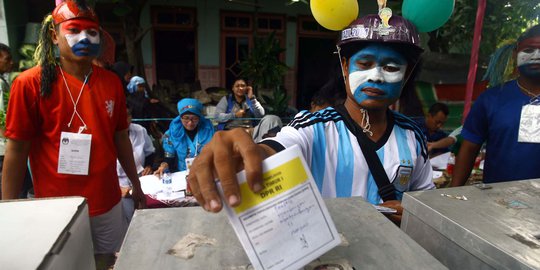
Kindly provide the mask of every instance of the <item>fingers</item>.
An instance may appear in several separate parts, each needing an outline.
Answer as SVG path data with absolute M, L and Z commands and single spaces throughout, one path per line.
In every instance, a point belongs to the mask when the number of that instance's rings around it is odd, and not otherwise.
M 237 206 L 241 201 L 239 186 L 236 176 L 237 168 L 244 164 L 249 187 L 253 190 L 258 191 L 262 190 L 262 167 L 261 163 L 262 159 L 261 151 L 248 134 L 241 129 L 233 129 L 235 130 L 217 132 L 210 143 L 204 147 L 201 153 L 194 161 L 192 168 L 188 177 L 189 184 L 194 196 L 207 211 L 214 212 L 219 212 L 222 208 L 222 202 L 216 187 L 215 177 L 219 178 L 223 190 L 225 202 L 232 206 Z
M 217 191 L 215 184 L 215 178 L 213 172 L 213 154 L 212 150 L 215 146 L 216 137 L 214 137 L 209 144 L 205 146 L 198 157 L 194 161 L 188 177 L 189 184 L 194 197 L 196 198 L 199 203 L 206 211 L 213 212 L 219 212 L 222 208 L 221 200 Z M 213 136 L 219 136 L 220 131 Z
M 240 202 L 240 197 L 239 186 L 237 182 L 236 173 L 236 164 L 242 161 L 238 161 L 238 156 L 233 154 L 231 157 L 231 152 L 235 153 L 232 146 L 230 147 L 226 147 L 216 148 L 214 151 L 213 161 L 217 171 L 217 175 L 220 180 L 224 195 L 224 198 L 230 206 L 237 206 Z
M 235 145 L 235 152 L 237 152 L 241 155 L 244 165 L 244 169 L 246 174 L 246 178 L 249 186 L 252 191 L 257 192 L 261 191 L 263 189 L 262 180 L 262 163 L 264 156 L 260 147 L 251 140 L 251 143 L 245 144 L 244 147 L 240 147 L 240 145 Z
M 134 204 L 136 209 L 142 209 L 146 208 L 146 198 L 144 194 L 145 193 L 139 192 L 135 191 L 137 190 L 133 190 L 132 199 L 134 200 Z
M 401 220 L 402 219 L 403 207 L 401 206 L 401 202 L 397 200 L 392 200 L 384 202 L 380 205 L 387 207 L 392 208 L 397 210 L 396 214 L 386 215 L 392 222 L 398 226 L 400 226 Z

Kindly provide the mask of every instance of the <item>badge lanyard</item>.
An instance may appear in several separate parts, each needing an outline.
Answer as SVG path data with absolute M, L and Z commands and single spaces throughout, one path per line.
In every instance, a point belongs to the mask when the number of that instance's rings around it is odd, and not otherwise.
M 68 127 L 71 127 L 74 117 L 76 114 L 80 120 L 83 124 L 83 126 L 79 127 L 78 133 L 80 134 L 83 131 L 87 129 L 87 126 L 82 117 L 77 110 L 77 106 L 85 86 L 88 80 L 88 79 L 92 72 L 92 70 L 86 75 L 82 86 L 79 93 L 76 101 L 74 100 L 69 87 L 66 79 L 63 72 L 63 69 L 60 67 L 61 74 L 65 84 L 66 88 L 74 107 L 74 111 L 71 116 L 70 120 L 68 124 Z
M 190 158 L 191 152 L 192 152 L 191 149 L 194 144 L 195 146 L 195 150 L 193 154 L 193 157 L 196 157 L 198 155 L 199 151 L 200 144 L 198 138 L 198 133 L 195 138 L 195 140 L 193 143 L 190 139 L 190 143 L 188 145 L 187 149 L 187 153 L 186 158 Z

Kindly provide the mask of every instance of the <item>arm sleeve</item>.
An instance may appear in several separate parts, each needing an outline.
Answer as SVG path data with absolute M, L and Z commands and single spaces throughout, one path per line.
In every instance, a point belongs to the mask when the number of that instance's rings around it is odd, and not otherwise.
M 11 90 L 6 119 L 5 137 L 18 140 L 31 140 L 35 135 L 38 129 L 39 123 L 39 83 L 31 77 L 21 74 L 13 83 Z
M 145 157 L 147 157 L 155 152 L 155 148 L 153 144 L 152 140 L 148 134 L 146 129 L 144 128 L 143 127 L 144 145 L 144 149 L 143 149 Z
M 318 124 L 298 129 L 294 127 L 290 126 L 286 126 L 282 128 L 280 132 L 274 137 L 265 139 L 259 143 L 264 144 L 270 147 L 277 152 L 281 151 L 286 148 L 290 147 L 297 144 L 300 148 L 306 160 L 311 160 L 312 153 L 313 149 L 313 142 L 316 137 L 324 133 L 324 123 L 318 123 Z M 292 122 L 296 121 L 295 120 L 303 118 L 307 111 L 302 111 L 296 115 Z
M 170 139 L 170 138 L 167 131 L 162 138 L 162 144 L 164 152 L 164 157 L 165 159 L 169 158 L 173 158 L 176 156 L 176 152 L 174 148 L 173 142 Z
M 228 106 L 227 95 L 223 97 L 222 98 L 217 105 L 216 108 L 214 117 L 216 121 L 221 122 L 226 122 L 234 118 L 234 116 L 235 116 L 233 112 L 227 113 L 226 112 Z
M 411 177 L 411 182 L 410 191 L 435 189 L 433 181 L 433 170 L 429 159 L 426 160 L 423 155 L 419 154 L 416 160 L 416 164 L 414 165 L 414 169 Z M 417 147 L 422 147 L 421 144 L 417 143 Z M 422 152 L 421 151 L 416 152 Z
M 252 102 L 254 117 L 259 118 L 263 117 L 265 115 L 265 111 L 264 108 L 260 102 L 256 99 L 252 99 L 251 102 Z
M 114 111 L 115 109 L 114 115 L 118 115 L 118 123 L 116 129 L 116 131 L 120 131 L 128 128 L 129 126 L 128 122 L 127 121 L 127 115 L 126 100 L 123 88 L 121 83 L 117 76 L 114 76 L 114 89 L 116 89 L 117 95 L 117 102 L 118 102 L 114 107 Z
M 488 124 L 489 120 L 488 115 L 488 106 L 489 102 L 488 97 L 486 94 L 488 92 L 484 92 L 476 101 L 467 117 L 462 129 L 461 134 L 464 139 L 473 143 L 481 145 L 486 140 L 488 133 Z

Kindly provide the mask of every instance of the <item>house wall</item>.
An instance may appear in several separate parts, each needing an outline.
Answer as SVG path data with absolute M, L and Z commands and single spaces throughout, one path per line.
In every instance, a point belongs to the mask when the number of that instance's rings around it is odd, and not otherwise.
M 25 1 L 18 1 L 0 0 L 0 42 L 1 42 L 7 45 L 12 49 L 12 53 L 15 61 L 19 60 L 20 56 L 16 53 L 24 38 L 26 22 L 28 21 L 28 15 Z
M 195 8 L 197 12 L 197 37 L 198 53 L 197 57 L 198 67 L 198 78 L 201 83 L 201 88 L 205 89 L 212 86 L 228 87 L 221 84 L 220 55 L 220 14 L 221 10 L 246 12 L 251 13 L 255 12 L 255 8 L 253 7 L 221 0 L 186 0 L 182 1 L 160 0 L 150 0 L 142 12 L 141 23 L 142 27 L 150 26 L 151 6 L 178 6 Z M 286 15 L 286 31 L 285 35 L 286 39 L 285 46 L 286 49 L 284 63 L 290 68 L 285 75 L 284 87 L 289 91 L 291 96 L 294 96 L 296 87 L 296 66 L 297 28 L 296 17 L 299 15 L 310 15 L 311 13 L 309 6 L 302 3 L 296 3 L 292 5 L 285 5 L 289 0 L 263 0 L 253 1 L 247 0 L 244 2 L 256 2 L 262 7 L 256 12 L 267 13 L 282 14 Z M 154 84 L 154 65 L 153 60 L 152 35 L 145 36 L 142 42 L 142 48 L 146 74 L 149 84 Z M 370 13 L 374 13 L 377 9 L 376 1 L 372 0 L 359 0 L 360 16 Z

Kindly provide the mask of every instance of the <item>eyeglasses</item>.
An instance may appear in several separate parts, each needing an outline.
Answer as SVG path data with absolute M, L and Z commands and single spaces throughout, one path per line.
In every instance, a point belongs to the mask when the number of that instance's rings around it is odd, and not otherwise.
M 200 120 L 199 117 L 195 116 L 182 116 L 181 119 L 182 121 L 187 122 L 197 123 Z

